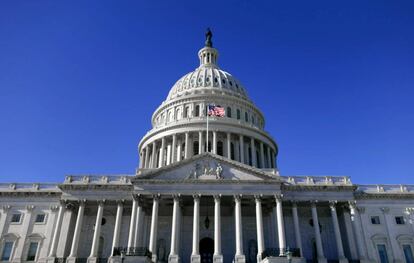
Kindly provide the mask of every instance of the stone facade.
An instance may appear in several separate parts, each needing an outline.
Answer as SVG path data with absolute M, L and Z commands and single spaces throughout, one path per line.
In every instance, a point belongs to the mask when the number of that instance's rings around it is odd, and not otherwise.
M 312 176 L 283 176 L 278 172 L 276 158 L 279 149 L 271 136 L 264 130 L 265 122 L 263 114 L 250 100 L 245 89 L 239 81 L 217 66 L 218 51 L 210 44 L 199 51 L 200 66 L 180 79 L 171 90 L 167 98 L 155 112 L 152 118 L 153 128 L 143 137 L 138 147 L 140 162 L 136 174 L 103 176 L 81 175 L 67 176 L 61 184 L 21 184 L 7 183 L 0 184 L 0 255 L 2 261 L 71 262 L 216 262 L 329 262 L 413 262 L 414 236 L 414 185 L 354 185 L 348 177 Z M 220 105 L 226 112 L 224 117 L 207 117 L 206 105 L 210 104 Z M 209 122 L 208 134 L 206 128 L 207 118 Z

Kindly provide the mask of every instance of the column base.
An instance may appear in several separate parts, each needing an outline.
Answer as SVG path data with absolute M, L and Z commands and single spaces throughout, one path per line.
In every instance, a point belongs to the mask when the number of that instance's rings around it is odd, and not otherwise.
M 168 263 L 180 263 L 180 259 L 179 255 L 169 255 L 168 259 Z
M 213 255 L 213 263 L 223 263 L 223 256 L 221 255 Z
M 302 257 L 293 257 L 291 261 L 290 261 L 285 257 L 267 257 L 260 262 L 265 263 L 306 263 L 306 259 Z
M 200 263 L 201 261 L 201 256 L 199 255 L 191 255 L 191 261 L 189 262 L 194 263 Z
M 45 261 L 47 262 L 45 263 L 54 263 L 56 258 L 57 257 L 47 257 Z
M 324 258 L 318 258 L 318 263 L 327 263 L 327 259 L 323 257 Z
M 244 263 L 246 262 L 245 255 L 235 255 L 234 262 L 235 263 Z
M 152 254 L 151 261 L 155 263 L 157 262 L 158 258 L 157 259 L 157 254 Z
M 76 263 L 76 257 L 69 257 L 66 259 L 66 263 Z
M 87 259 L 87 263 L 97 263 L 98 261 L 98 257 L 88 257 Z
M 340 258 L 339 261 L 339 263 L 348 263 L 349 262 L 348 259 L 344 258 Z
M 122 263 L 122 259 L 121 256 L 110 256 L 108 259 L 108 263 Z M 69 263 L 67 259 L 66 263 Z

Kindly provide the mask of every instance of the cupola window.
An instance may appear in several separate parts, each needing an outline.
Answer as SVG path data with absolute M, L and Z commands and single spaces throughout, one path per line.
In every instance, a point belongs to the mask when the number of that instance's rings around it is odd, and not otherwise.
M 229 107 L 227 107 L 227 112 L 226 113 L 228 118 L 231 118 L 232 116 L 231 108 Z

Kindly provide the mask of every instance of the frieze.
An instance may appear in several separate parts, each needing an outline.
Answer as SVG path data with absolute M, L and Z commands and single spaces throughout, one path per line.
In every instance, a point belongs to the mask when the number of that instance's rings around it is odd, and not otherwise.
M 205 160 L 201 161 L 197 161 L 194 165 L 194 169 L 192 169 L 186 179 L 200 179 L 204 180 L 219 179 L 223 179 L 223 169 L 220 163 L 216 162 L 213 162 L 213 164 L 208 160 Z

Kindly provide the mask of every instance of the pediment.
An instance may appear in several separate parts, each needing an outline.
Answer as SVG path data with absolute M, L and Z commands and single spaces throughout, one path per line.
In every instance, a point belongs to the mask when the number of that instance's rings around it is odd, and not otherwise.
M 222 181 L 253 181 L 278 180 L 278 176 L 263 172 L 262 170 L 216 155 L 209 153 L 206 153 L 194 156 L 186 160 L 160 168 L 140 171 L 137 175 L 136 180 L 144 179 L 163 180 L 172 180 L 176 181 L 187 180 L 197 180 L 209 182 Z

